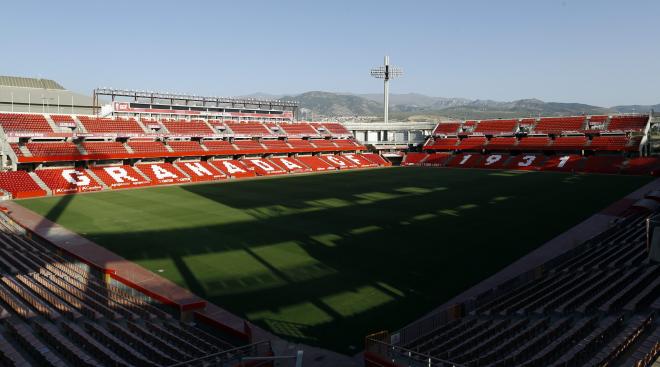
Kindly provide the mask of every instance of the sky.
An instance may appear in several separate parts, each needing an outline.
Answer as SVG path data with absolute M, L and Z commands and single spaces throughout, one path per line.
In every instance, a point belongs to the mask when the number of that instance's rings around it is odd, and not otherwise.
M 461 1 L 280 0 L 276 1 L 136 1 L 39 1 L 3 1 L 0 49 L 0 75 L 51 78 L 73 91 L 89 94 L 95 86 L 234 97 L 257 92 L 276 94 L 294 94 L 314 90 L 359 93 L 382 93 L 382 83 L 369 76 L 369 68 L 382 64 L 384 54 L 404 70 L 404 77 L 391 82 L 391 93 L 419 93 L 436 96 L 507 101 L 532 97 L 546 101 L 587 103 L 606 107 L 622 104 L 660 104 L 660 0 L 594 1 L 581 0 Z

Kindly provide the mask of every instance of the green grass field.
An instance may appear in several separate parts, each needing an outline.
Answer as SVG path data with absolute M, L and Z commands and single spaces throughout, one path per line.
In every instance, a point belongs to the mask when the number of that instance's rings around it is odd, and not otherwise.
M 630 192 L 651 180 L 647 177 L 421 168 L 410 167 L 352 171 L 332 174 L 305 175 L 212 184 L 161 187 L 25 200 L 19 203 L 181 285 L 207 299 L 286 338 L 349 353 L 360 351 L 366 333 L 400 328 Z

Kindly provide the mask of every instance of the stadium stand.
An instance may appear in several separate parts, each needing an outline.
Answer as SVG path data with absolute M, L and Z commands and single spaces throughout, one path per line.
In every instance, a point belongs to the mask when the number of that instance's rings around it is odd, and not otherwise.
M 495 159 L 492 154 L 483 156 L 479 154 L 461 154 L 455 153 L 439 155 L 411 152 L 404 157 L 401 165 L 408 166 L 412 165 L 457 167 L 496 168 L 531 170 L 554 170 L 572 172 L 643 174 L 660 175 L 657 165 L 660 158 L 654 157 L 640 157 L 644 149 L 642 145 L 645 127 L 649 120 L 649 115 L 619 115 L 609 116 L 598 115 L 589 117 L 581 116 L 528 118 L 516 120 L 470 120 L 463 122 L 442 122 L 437 124 L 433 134 L 428 138 L 423 147 L 426 153 L 442 151 L 484 151 L 502 153 L 503 160 L 488 164 L 487 159 Z M 445 133 L 454 134 L 454 127 L 462 137 L 447 137 Z M 607 131 L 606 125 L 613 123 L 616 131 Z M 520 131 L 511 134 L 517 125 L 521 127 Z
M 319 136 L 318 131 L 311 125 L 307 123 L 291 123 L 289 124 L 280 124 L 279 126 L 286 132 L 287 136 L 308 137 L 315 137 Z
M 425 145 L 425 149 L 434 150 L 452 150 L 456 149 L 459 142 L 459 138 L 435 138 L 433 139 L 429 139 Z
M 126 119 L 120 118 L 116 119 L 100 118 L 85 116 L 78 116 L 78 118 L 85 128 L 90 133 L 105 133 L 122 135 L 123 134 L 144 134 L 144 131 L 134 119 Z
M 167 184 L 191 182 L 191 179 L 187 175 L 169 163 L 140 163 L 135 165 L 135 169 L 140 172 L 145 176 L 148 177 L 152 184 Z
M 568 131 L 577 131 L 582 130 L 585 123 L 585 118 L 583 115 L 578 117 L 542 117 L 539 121 L 534 128 L 535 133 L 560 133 Z
M 217 155 L 232 154 L 236 153 L 237 149 L 232 143 L 226 140 L 205 140 L 201 143 L 208 149 L 209 153 Z
M 489 141 L 485 149 L 492 150 L 511 150 L 516 149 L 517 141 L 516 137 L 492 137 Z
M 198 120 L 184 121 L 166 120 L 160 121 L 171 134 L 177 134 L 189 136 L 204 136 L 213 134 L 213 132 L 204 121 Z
M 210 161 L 209 163 L 223 173 L 228 176 L 234 178 L 241 178 L 252 177 L 257 176 L 255 172 L 251 170 L 241 162 L 237 160 L 224 159 L 222 160 L 218 160 Z
M 481 150 L 487 142 L 487 138 L 482 136 L 475 136 L 471 137 L 467 137 L 460 140 L 458 147 L 458 149 L 463 150 Z
M 55 156 L 72 157 L 79 156 L 80 152 L 78 148 L 75 144 L 68 142 L 28 142 L 25 146 L 29 151 L 32 157 L 49 157 L 45 159 Z
M 298 156 L 297 159 L 308 167 L 314 171 L 320 171 L 335 170 L 336 166 L 320 158 L 320 156 Z
M 36 170 L 35 172 L 39 177 L 51 190 L 54 195 L 82 192 L 99 191 L 103 189 L 101 185 L 83 169 L 75 168 L 66 168 L 64 169 L 44 169 Z
M 192 181 L 196 182 L 203 181 L 220 180 L 228 178 L 227 176 L 217 169 L 206 162 L 202 161 L 187 161 L 183 162 L 177 162 L 172 165 L 178 168 L 185 173 L 190 177 Z
M 30 114 L 6 113 L 2 113 L 0 116 L 0 125 L 5 133 L 52 133 L 54 132 L 48 123 L 44 115 Z
M 152 156 L 156 156 L 160 154 L 166 154 L 170 152 L 161 141 L 137 141 L 129 140 L 127 144 L 134 153 L 138 156 L 145 156 L 147 157 Z
M 281 167 L 269 160 L 264 158 L 250 158 L 240 161 L 245 164 L 249 170 L 253 171 L 257 174 L 261 176 L 274 175 L 286 174 L 287 170 Z
M 116 142 L 83 142 L 81 145 L 88 155 L 96 156 L 100 159 L 107 158 L 119 155 L 120 156 L 124 156 L 128 155 L 128 151 L 127 151 L 122 143 Z
M 581 150 L 585 148 L 588 142 L 587 136 L 560 136 L 555 138 L 551 145 L 545 149 L 554 150 L 566 151 L 575 150 Z
M 111 189 L 116 189 L 130 187 L 138 187 L 151 185 L 151 182 L 144 175 L 137 171 L 132 166 L 126 165 L 113 165 L 109 166 L 94 166 L 90 167 L 90 170 Z
M 168 141 L 167 144 L 175 153 L 181 153 L 186 155 L 193 154 L 197 154 L 204 155 L 205 152 L 201 145 L 196 141 Z
M 408 166 L 421 165 L 429 156 L 429 154 L 425 153 L 415 152 L 411 152 L 407 154 L 406 154 L 402 161 L 401 165 L 404 166 Z
M 297 173 L 310 172 L 313 170 L 308 167 L 303 163 L 296 158 L 292 157 L 274 157 L 269 159 L 279 166 L 285 169 L 291 173 Z
M 241 356 L 250 353 L 254 354 L 254 348 L 217 329 L 210 330 L 177 321 L 174 312 L 154 299 L 137 292 L 116 280 L 106 281 L 107 277 L 101 271 L 77 258 L 70 258 L 66 251 L 45 242 L 39 242 L 28 237 L 3 220 L 0 225 L 0 318 L 3 326 L 0 330 L 0 361 L 3 366 L 22 366 L 43 365 L 63 367 L 68 366 L 112 366 L 203 365 L 204 360 L 220 364 L 237 364 Z
M 262 124 L 257 122 L 226 122 L 226 124 L 231 130 L 234 134 L 244 136 L 261 136 L 272 135 L 272 132 Z
M 477 125 L 474 131 L 476 133 L 493 134 L 506 133 L 510 133 L 514 132 L 518 124 L 517 120 L 481 120 Z
M 234 144 L 242 154 L 253 154 L 264 153 L 267 149 L 256 140 L 234 140 Z
M 458 131 L 458 130 L 461 126 L 461 122 L 447 122 L 443 123 L 439 123 L 435 128 L 433 132 L 433 135 L 456 135 Z
M 9 171 L 0 173 L 0 189 L 10 194 L 15 198 L 23 198 L 45 196 L 46 192 L 34 181 L 26 171 Z
M 611 119 L 607 128 L 610 131 L 622 130 L 623 131 L 640 131 L 644 129 L 647 124 L 649 119 L 648 116 L 627 116 L 623 115 L 621 116 L 613 116 Z
M 518 145 L 518 149 L 523 150 L 532 150 L 530 151 L 539 150 L 544 150 L 550 145 L 551 141 L 548 136 L 526 136 L 528 137 L 523 137 L 519 140 Z
M 397 343 L 391 344 L 386 338 L 368 337 L 365 361 L 367 366 L 527 366 L 651 366 L 660 353 L 660 327 L 657 318 L 660 307 L 660 265 L 647 261 L 646 238 L 646 220 L 650 213 L 643 211 L 628 211 L 626 216 L 608 229 L 570 251 L 548 261 L 542 266 L 475 297 L 468 303 L 447 312 L 447 320 L 439 323 L 437 318 L 430 318 L 397 333 Z

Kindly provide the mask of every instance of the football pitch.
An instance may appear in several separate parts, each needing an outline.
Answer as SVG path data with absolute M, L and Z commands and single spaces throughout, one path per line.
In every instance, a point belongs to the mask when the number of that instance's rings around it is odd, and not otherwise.
M 421 316 L 652 179 L 645 177 L 405 167 L 335 173 L 289 176 L 219 183 L 147 188 L 25 200 L 18 203 L 187 288 L 210 301 L 285 338 L 352 354 L 362 350 L 364 335 L 383 330 L 396 330 Z

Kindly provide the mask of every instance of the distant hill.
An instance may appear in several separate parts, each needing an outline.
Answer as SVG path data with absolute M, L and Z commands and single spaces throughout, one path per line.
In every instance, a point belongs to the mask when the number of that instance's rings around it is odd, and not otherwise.
M 629 105 L 615 106 L 611 108 L 617 112 L 624 113 L 647 113 L 653 110 L 656 112 L 660 112 L 660 104 L 654 105 Z
M 339 94 L 319 91 L 312 91 L 293 96 L 283 96 L 279 99 L 288 100 L 294 100 L 299 102 L 301 107 L 311 110 L 315 114 L 325 116 L 369 116 L 382 115 L 382 104 L 370 100 L 359 96 Z
M 616 106 L 609 108 L 577 103 L 547 102 L 536 99 L 524 99 L 506 102 L 490 100 L 473 100 L 461 98 L 434 97 L 416 93 L 390 94 L 390 101 L 391 117 L 395 119 L 418 119 L 422 117 L 432 119 L 451 118 L 466 119 L 507 118 L 531 116 L 551 116 L 593 114 L 629 113 L 633 112 L 646 113 L 653 109 L 660 112 L 660 105 L 628 105 Z M 363 94 L 337 93 L 318 91 L 313 91 L 295 95 L 277 95 L 261 93 L 257 93 L 247 96 L 253 98 L 292 100 L 298 101 L 303 111 L 309 111 L 317 116 L 333 117 L 344 116 L 382 116 L 382 94 Z

